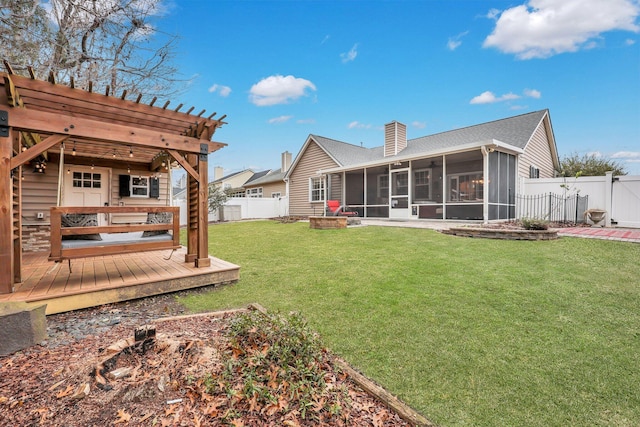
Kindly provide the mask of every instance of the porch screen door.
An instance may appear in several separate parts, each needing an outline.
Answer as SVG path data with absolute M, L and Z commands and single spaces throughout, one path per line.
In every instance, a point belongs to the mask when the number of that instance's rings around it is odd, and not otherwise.
M 389 218 L 409 218 L 409 174 L 408 170 L 391 171 L 391 188 L 390 205 Z

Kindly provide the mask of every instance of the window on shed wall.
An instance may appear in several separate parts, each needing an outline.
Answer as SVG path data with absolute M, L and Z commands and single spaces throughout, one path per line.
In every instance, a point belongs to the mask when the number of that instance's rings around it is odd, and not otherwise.
M 324 199 L 325 188 L 324 187 L 324 179 L 321 177 L 311 177 L 309 180 L 309 200 L 312 202 L 316 202 L 323 201 Z
M 149 178 L 140 176 L 132 176 L 130 182 L 131 188 L 131 197 L 149 197 Z

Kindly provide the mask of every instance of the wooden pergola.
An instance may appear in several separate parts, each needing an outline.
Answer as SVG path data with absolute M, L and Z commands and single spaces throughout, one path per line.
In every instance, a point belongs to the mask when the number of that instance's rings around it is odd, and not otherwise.
M 0 177 L 0 295 L 13 292 L 15 284 L 21 282 L 22 262 L 22 203 L 21 178 L 23 165 L 37 158 L 59 155 L 64 143 L 82 155 L 73 158 L 74 164 L 110 166 L 122 166 L 124 159 L 105 159 L 104 152 L 111 149 L 128 153 L 135 150 L 135 158 L 126 159 L 127 167 L 143 171 L 156 171 L 160 169 L 160 162 L 176 162 L 187 172 L 187 219 L 187 249 L 184 262 L 194 262 L 196 267 L 207 267 L 211 264 L 208 252 L 208 155 L 226 145 L 211 141 L 216 129 L 223 125 L 225 116 L 216 119 L 214 113 L 205 118 L 203 109 L 199 114 L 192 114 L 193 107 L 181 113 L 182 105 L 169 109 L 169 101 L 158 107 L 155 99 L 148 105 L 140 102 L 141 96 L 134 100 L 126 100 L 126 92 L 119 95 L 94 93 L 91 88 L 77 88 L 72 85 L 57 84 L 52 80 L 37 80 L 32 72 L 30 78 L 14 74 L 9 64 L 5 64 L 7 72 L 0 73 Z

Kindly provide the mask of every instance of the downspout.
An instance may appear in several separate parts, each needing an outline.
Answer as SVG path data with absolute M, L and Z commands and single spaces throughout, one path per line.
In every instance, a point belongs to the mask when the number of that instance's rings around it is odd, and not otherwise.
M 489 151 L 485 145 L 481 146 L 481 150 L 483 157 L 483 223 L 486 224 L 488 223 L 489 211 L 488 196 L 489 192 L 488 190 L 489 184 L 488 175 L 489 163 L 489 159 L 488 155 L 490 151 Z

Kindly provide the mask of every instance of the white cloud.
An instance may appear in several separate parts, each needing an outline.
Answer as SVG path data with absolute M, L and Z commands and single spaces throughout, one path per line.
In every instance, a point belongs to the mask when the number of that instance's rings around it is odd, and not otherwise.
M 497 18 L 494 30 L 484 41 L 483 47 L 494 47 L 505 53 L 514 54 L 520 59 L 544 58 L 566 52 L 574 52 L 581 49 L 595 47 L 594 41 L 603 33 L 616 30 L 638 32 L 640 28 L 635 22 L 640 13 L 640 4 L 635 0 L 531 0 L 524 4 L 510 8 L 498 13 L 494 9 L 486 15 L 491 18 Z
M 602 157 L 602 153 L 598 151 L 591 151 L 586 153 L 587 156 L 599 158 Z
M 330 39 L 330 35 L 326 35 L 322 41 L 321 40 L 321 45 L 325 43 Z
M 358 43 L 356 43 L 351 49 L 351 50 L 345 53 L 341 53 L 340 56 L 342 58 L 342 62 L 345 63 L 353 61 L 357 56 L 358 52 L 357 51 Z
M 462 43 L 462 38 L 468 34 L 468 30 L 453 37 L 449 37 L 447 44 L 447 48 L 452 51 L 456 50 Z
M 372 125 L 368 124 L 364 124 L 357 121 L 353 121 L 348 124 L 348 129 L 370 129 Z
M 424 129 L 426 126 L 426 122 L 414 121 L 410 124 L 414 127 L 420 129 Z
M 298 124 L 312 124 L 316 123 L 316 120 L 314 119 L 300 119 L 295 122 Z
M 283 116 L 276 117 L 268 120 L 268 123 L 271 124 L 277 124 L 286 122 L 290 120 L 293 116 L 289 115 L 281 115 Z
M 625 45 L 630 46 L 634 45 L 636 42 L 635 40 L 631 39 L 626 39 L 625 41 Z
M 524 92 L 523 92 L 526 97 L 529 97 L 537 99 L 541 98 L 541 92 L 535 89 L 525 89 Z
M 486 91 L 471 99 L 470 104 L 488 104 L 501 102 L 510 101 L 522 98 L 522 96 L 515 94 L 511 92 L 504 94 L 498 97 L 492 91 Z M 537 99 L 541 98 L 541 92 L 535 89 L 525 89 L 523 92 L 523 96 Z M 513 110 L 522 109 L 527 107 L 524 106 L 519 106 L 516 105 L 509 107 Z
M 640 161 L 640 152 L 619 151 L 611 155 L 611 158 L 616 159 L 638 159 L 632 161 Z
M 289 103 L 303 96 L 307 96 L 307 89 L 315 91 L 316 87 L 311 81 L 304 79 L 291 76 L 274 75 L 263 79 L 251 87 L 249 98 L 250 102 L 258 106 L 266 106 Z
M 223 97 L 228 97 L 231 92 L 232 91 L 230 87 L 222 85 L 214 84 L 207 90 L 211 93 L 212 93 L 218 92 L 219 95 Z
M 508 93 L 498 97 L 491 91 L 486 91 L 481 94 L 471 99 L 470 104 L 487 104 L 500 102 L 518 99 L 521 97 L 520 96 L 512 93 Z

